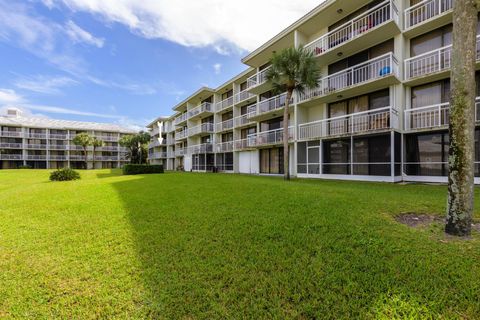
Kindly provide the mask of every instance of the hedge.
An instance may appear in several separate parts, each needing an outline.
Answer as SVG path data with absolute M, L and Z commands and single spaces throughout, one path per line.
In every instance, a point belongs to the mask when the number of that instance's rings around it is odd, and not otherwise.
M 132 164 L 128 164 L 123 166 L 123 174 L 126 175 L 147 174 L 164 173 L 163 165 L 148 165 Z
M 69 181 L 81 179 L 79 173 L 72 169 L 68 168 L 62 168 L 64 169 L 59 169 L 50 173 L 50 180 L 53 181 Z

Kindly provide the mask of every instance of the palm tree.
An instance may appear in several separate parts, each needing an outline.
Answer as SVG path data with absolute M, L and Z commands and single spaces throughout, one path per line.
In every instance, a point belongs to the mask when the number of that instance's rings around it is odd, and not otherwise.
M 267 81 L 271 83 L 275 92 L 286 92 L 286 99 L 283 118 L 283 135 L 284 157 L 284 176 L 285 180 L 290 180 L 289 165 L 289 146 L 288 142 L 289 138 L 288 126 L 289 114 L 289 108 L 290 102 L 293 96 L 294 92 L 301 93 L 307 88 L 312 89 L 317 87 L 320 74 L 318 67 L 312 52 L 307 50 L 301 45 L 299 48 L 292 47 L 282 50 L 279 54 L 274 53 L 270 61 L 271 66 L 266 75 Z
M 72 141 L 74 145 L 80 146 L 83 148 L 84 160 L 85 165 L 85 169 L 88 169 L 87 149 L 91 144 L 92 146 L 92 138 L 88 133 L 84 132 L 78 134 L 74 137 Z
M 91 143 L 91 144 L 93 148 L 93 157 L 92 159 L 93 167 L 95 170 L 95 156 L 96 148 L 101 147 L 102 147 L 106 144 L 103 141 L 95 137 L 93 137 Z
M 475 79 L 477 11 L 479 5 L 477 0 L 455 0 L 453 10 L 453 36 L 451 82 L 451 101 L 449 133 L 450 137 L 449 148 L 448 203 L 445 231 L 449 234 L 461 236 L 470 236 L 473 212 L 474 192 L 474 164 L 475 96 L 476 90 Z

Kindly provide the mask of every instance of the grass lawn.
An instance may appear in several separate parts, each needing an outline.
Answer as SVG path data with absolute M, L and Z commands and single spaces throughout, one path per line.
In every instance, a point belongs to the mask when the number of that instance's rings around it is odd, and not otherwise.
M 480 235 L 476 232 L 471 240 L 454 240 L 444 237 L 441 224 L 420 228 L 412 228 L 395 222 L 394 215 L 404 212 L 444 214 L 446 202 L 446 186 L 436 186 L 301 180 L 286 183 L 278 178 L 215 174 L 170 173 L 146 176 L 121 176 L 119 172 L 106 170 L 82 172 L 82 181 L 49 183 L 47 171 L 23 170 L 16 171 L 0 170 L 0 318 L 62 318 L 67 319 L 116 318 L 207 319 L 270 318 L 280 319 L 343 318 L 465 318 L 480 318 Z

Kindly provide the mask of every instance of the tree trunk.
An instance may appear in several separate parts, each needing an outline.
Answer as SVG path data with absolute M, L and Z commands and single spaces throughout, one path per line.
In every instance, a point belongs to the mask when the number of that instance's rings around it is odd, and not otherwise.
M 93 168 L 91 169 L 95 169 L 95 154 L 96 148 L 97 147 L 93 146 L 93 151 L 92 160 L 92 164 Z
M 83 148 L 84 154 L 85 170 L 88 170 L 88 157 L 87 148 L 85 147 Z
M 284 158 L 284 180 L 290 180 L 289 163 L 289 130 L 288 132 L 289 109 L 290 101 L 293 94 L 293 90 L 289 89 L 287 92 L 283 118 L 283 136 Z
M 448 203 L 445 231 L 449 234 L 461 236 L 468 236 L 471 232 L 474 196 L 474 168 L 475 90 L 476 31 L 477 23 L 477 13 L 475 0 L 455 0 L 453 14 L 453 45 L 452 54 L 450 122 L 449 129 L 450 141 L 449 150 Z

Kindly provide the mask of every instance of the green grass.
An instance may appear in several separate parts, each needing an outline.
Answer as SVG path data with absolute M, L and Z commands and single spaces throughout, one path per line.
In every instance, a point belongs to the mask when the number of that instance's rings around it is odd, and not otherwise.
M 49 172 L 32 170 L 0 171 L 0 318 L 62 318 L 66 319 L 117 318 L 203 319 L 248 318 L 254 319 L 369 318 L 399 319 L 478 318 L 480 314 L 480 237 L 477 232 L 471 240 L 452 240 L 443 235 L 441 225 L 415 229 L 396 223 L 393 216 L 403 212 L 444 214 L 446 201 L 446 186 L 438 186 L 299 180 L 288 183 L 276 178 L 213 174 L 167 173 L 163 175 L 122 176 L 116 171 L 82 171 L 82 180 L 71 182 L 48 182 Z

